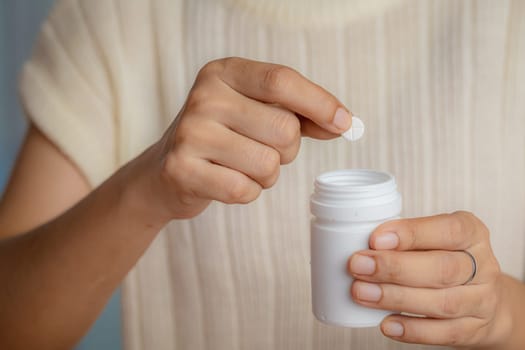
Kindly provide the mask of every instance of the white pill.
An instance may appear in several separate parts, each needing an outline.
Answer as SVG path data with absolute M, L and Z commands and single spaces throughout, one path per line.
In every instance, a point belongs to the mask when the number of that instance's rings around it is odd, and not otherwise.
M 346 139 L 350 141 L 356 141 L 362 137 L 364 133 L 365 129 L 364 122 L 363 124 L 362 120 L 355 116 L 353 116 L 352 119 L 352 127 L 341 135 Z

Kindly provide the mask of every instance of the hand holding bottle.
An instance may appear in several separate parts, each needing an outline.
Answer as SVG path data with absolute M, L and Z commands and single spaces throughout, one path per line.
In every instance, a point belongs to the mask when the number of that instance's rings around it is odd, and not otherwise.
M 513 299 L 505 295 L 505 286 L 513 281 L 501 273 L 498 263 L 492 251 L 487 227 L 473 214 L 466 212 L 454 213 L 421 218 L 394 220 L 379 226 L 370 237 L 370 249 L 354 254 L 349 261 L 348 269 L 356 281 L 352 284 L 351 293 L 355 301 L 363 306 L 427 316 L 423 318 L 404 315 L 392 315 L 383 320 L 381 328 L 386 335 L 400 341 L 411 343 L 490 348 L 504 348 L 512 329 L 513 309 L 508 302 Z

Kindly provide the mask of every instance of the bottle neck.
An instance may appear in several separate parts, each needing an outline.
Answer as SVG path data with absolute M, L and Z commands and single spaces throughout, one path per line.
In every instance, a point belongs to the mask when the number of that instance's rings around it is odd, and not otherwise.
M 329 220 L 356 221 L 372 221 L 399 216 L 401 209 L 401 197 L 397 190 L 395 179 L 391 174 L 371 170 L 359 169 L 350 169 L 324 173 L 315 180 L 315 191 L 311 198 L 311 210 L 313 215 L 319 218 Z

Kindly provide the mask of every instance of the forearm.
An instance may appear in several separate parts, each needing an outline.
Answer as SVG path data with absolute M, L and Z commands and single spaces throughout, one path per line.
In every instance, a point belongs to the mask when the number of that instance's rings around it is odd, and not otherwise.
M 141 166 L 140 158 L 121 170 L 66 213 L 48 223 L 29 232 L 0 242 L 0 348 L 19 349 L 37 348 L 42 349 L 66 349 L 72 347 L 95 319 L 113 291 L 129 270 L 133 266 L 168 219 L 163 210 L 156 210 L 147 194 L 151 179 L 147 173 L 137 177 L 136 168 Z

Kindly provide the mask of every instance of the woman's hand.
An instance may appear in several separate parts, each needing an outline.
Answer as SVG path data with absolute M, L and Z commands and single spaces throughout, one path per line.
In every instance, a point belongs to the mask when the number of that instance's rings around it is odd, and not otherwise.
M 169 218 L 189 218 L 198 214 L 213 200 L 229 203 L 247 203 L 257 198 L 262 189 L 271 187 L 278 178 L 280 165 L 290 163 L 299 151 L 301 134 L 322 139 L 334 138 L 351 126 L 351 115 L 335 97 L 297 72 L 284 66 L 247 60 L 239 58 L 227 58 L 208 63 L 201 69 L 183 107 L 174 123 L 154 148 L 153 167 L 160 177 L 154 188 L 154 197 L 162 200 L 159 207 L 167 209 Z
M 468 212 L 458 212 L 451 214 L 412 219 L 402 219 L 388 222 L 378 227 L 370 237 L 370 250 L 355 253 L 349 260 L 348 268 L 355 280 L 351 289 L 352 298 L 364 306 L 426 316 L 424 318 L 405 315 L 392 315 L 384 319 L 380 328 L 385 335 L 402 342 L 467 347 L 487 347 L 501 345 L 509 335 L 512 328 L 509 309 L 503 303 L 503 276 L 491 248 L 488 229 L 478 218 Z M 467 251 L 476 259 L 477 271 L 473 279 L 473 262 Z

